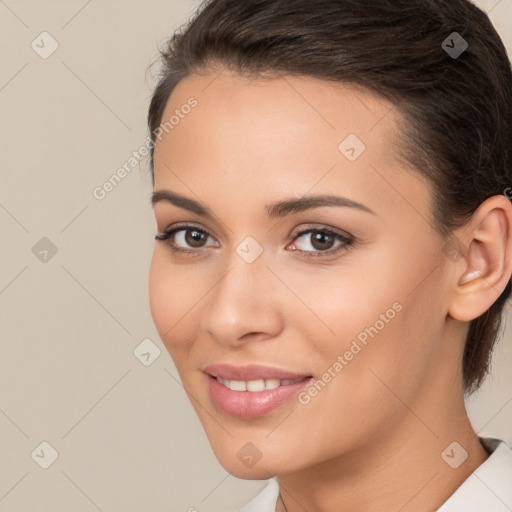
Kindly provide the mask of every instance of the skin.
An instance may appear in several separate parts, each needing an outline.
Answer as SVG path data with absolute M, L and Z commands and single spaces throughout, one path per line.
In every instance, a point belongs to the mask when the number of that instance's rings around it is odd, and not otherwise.
M 161 200 L 154 205 L 157 234 L 182 221 L 207 231 L 211 236 L 194 246 L 182 230 L 174 244 L 197 251 L 192 257 L 173 253 L 166 242 L 156 241 L 150 271 L 150 303 L 153 319 L 221 465 L 234 476 L 245 479 L 265 479 L 277 475 L 282 495 L 277 511 L 431 511 L 437 509 L 488 456 L 478 440 L 465 411 L 460 360 L 469 323 L 492 305 L 510 277 L 512 208 L 506 198 L 497 196 L 487 200 L 456 235 L 469 251 L 458 259 L 445 257 L 446 242 L 432 226 L 431 185 L 399 158 L 396 145 L 400 140 L 400 115 L 388 102 L 365 89 L 303 77 L 276 77 L 270 80 L 250 79 L 222 69 L 210 69 L 182 80 L 171 95 L 162 118 L 166 120 L 192 96 L 198 100 L 197 107 L 157 143 L 155 150 L 155 191 L 166 189 L 196 200 L 214 212 L 210 219 Z M 218 410 L 209 396 L 203 366 L 214 363 L 259 363 L 320 377 L 362 332 L 398 301 L 403 309 L 305 406 L 294 399 L 263 417 L 247 420 L 232 417 Z M 369 207 L 374 214 L 351 207 L 325 206 L 269 220 L 264 205 L 280 200 L 324 193 L 343 196 Z M 329 228 L 352 235 L 354 244 L 346 246 L 338 241 L 316 246 L 312 233 L 294 237 L 298 229 Z M 348 134 L 356 134 L 367 149 L 352 163 L 337 148 Z M 261 246 L 264 252 L 250 265 L 236 253 L 237 246 L 250 234 Z M 454 470 L 440 454 L 455 440 L 470 456 Z M 261 453 L 261 459 L 249 469 L 236 455 L 250 441 Z M 477 268 L 482 276 L 464 284 L 464 276 Z M 321 256 L 322 248 L 342 248 L 335 255 Z

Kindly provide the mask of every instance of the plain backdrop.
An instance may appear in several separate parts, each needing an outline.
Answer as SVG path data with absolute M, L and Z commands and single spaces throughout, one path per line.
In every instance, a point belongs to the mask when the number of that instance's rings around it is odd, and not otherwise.
M 229 475 L 216 460 L 201 426 L 177 378 L 177 372 L 152 323 L 148 301 L 148 276 L 155 226 L 149 201 L 151 184 L 146 158 L 100 200 L 92 194 L 146 142 L 146 114 L 154 79 L 147 70 L 165 39 L 192 14 L 199 2 L 187 0 L 109 1 L 90 0 L 30 1 L 0 0 L 0 136 L 1 146 L 0 189 L 0 341 L 0 512 L 184 511 L 226 512 L 245 503 L 264 486 L 264 482 L 239 480 Z M 493 376 L 467 404 L 474 426 L 480 434 L 512 440 L 512 337 L 510 325 L 494 354 Z M 487 11 L 512 54 L 512 0 L 477 1 Z

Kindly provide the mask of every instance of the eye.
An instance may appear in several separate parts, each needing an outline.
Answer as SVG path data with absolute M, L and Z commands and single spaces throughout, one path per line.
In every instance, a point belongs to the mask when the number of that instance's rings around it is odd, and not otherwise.
M 341 233 L 325 227 L 319 228 L 310 228 L 299 231 L 294 238 L 294 244 L 286 246 L 287 248 L 292 247 L 292 250 L 302 253 L 308 257 L 314 257 L 329 256 L 346 249 L 354 243 L 354 238 L 350 235 Z M 205 243 L 211 236 L 207 230 L 190 225 L 181 225 L 165 230 L 162 235 L 155 235 L 155 240 L 162 241 L 166 243 L 173 252 L 180 253 L 191 256 L 200 253 L 203 248 L 208 247 Z M 301 238 L 305 239 L 297 245 L 300 247 L 293 247 L 297 242 Z M 214 243 L 209 246 L 219 246 Z
M 196 253 L 205 246 L 204 243 L 211 235 L 205 230 L 192 226 L 179 226 L 164 231 L 163 235 L 156 235 L 155 240 L 163 241 L 175 252 L 187 253 L 188 254 Z
M 317 256 L 331 255 L 344 249 L 353 244 L 354 241 L 352 237 L 327 228 L 309 228 L 298 232 L 295 236 L 294 240 L 304 239 L 299 245 L 298 249 L 293 249 L 304 253 L 308 256 L 319 257 Z M 297 245 L 295 241 L 293 245 Z M 335 245 L 337 241 L 339 245 Z

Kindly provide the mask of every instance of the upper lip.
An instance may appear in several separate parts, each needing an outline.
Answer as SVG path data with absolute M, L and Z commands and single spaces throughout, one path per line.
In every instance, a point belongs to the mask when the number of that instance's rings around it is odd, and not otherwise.
M 204 372 L 214 377 L 220 377 L 224 379 L 231 380 L 247 381 L 265 379 L 277 379 L 281 380 L 288 379 L 294 379 L 310 377 L 310 374 L 293 372 L 274 367 L 256 364 L 251 364 L 240 366 L 235 366 L 227 364 L 212 364 L 203 368 Z

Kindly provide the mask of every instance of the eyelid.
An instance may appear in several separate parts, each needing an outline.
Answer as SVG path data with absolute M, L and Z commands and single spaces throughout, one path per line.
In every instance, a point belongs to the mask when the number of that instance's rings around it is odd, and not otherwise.
M 313 223 L 297 229 L 293 234 L 293 239 L 306 233 L 313 231 L 328 232 L 333 234 L 338 235 L 347 239 L 353 239 L 353 236 L 347 232 L 324 224 L 317 224 Z
M 312 223 L 310 224 L 296 229 L 290 236 L 294 239 L 298 236 L 310 231 L 329 231 L 333 233 L 344 237 L 348 239 L 353 239 L 354 237 L 349 233 L 343 230 L 329 226 L 325 224 Z M 197 229 L 198 231 L 203 232 L 214 238 L 209 229 L 193 223 L 185 222 L 181 223 L 177 223 L 164 229 L 163 234 L 176 230 L 179 228 Z
M 177 223 L 167 227 L 163 229 L 162 234 L 159 236 L 164 236 L 172 232 L 191 230 L 196 230 L 205 234 L 212 238 L 216 238 L 209 229 L 202 226 L 191 223 L 183 222 L 185 223 Z
M 315 250 L 313 251 L 308 251 L 300 249 L 296 249 L 294 250 L 302 254 L 307 258 L 327 258 L 331 256 L 337 256 L 341 251 L 346 250 L 355 244 L 355 237 L 347 232 L 322 224 L 315 224 L 308 227 L 304 227 L 297 230 L 292 237 L 292 244 L 304 235 L 316 232 L 325 233 L 335 238 L 340 244 L 329 249 L 322 251 Z M 288 243 L 286 247 L 291 246 Z
M 286 248 L 297 239 L 308 233 L 317 232 L 323 232 L 332 235 L 343 243 L 339 246 L 322 251 L 307 251 L 299 249 L 294 250 L 309 257 L 321 257 L 323 254 L 326 257 L 336 254 L 343 249 L 349 247 L 355 243 L 355 237 L 348 232 L 323 224 L 311 224 L 296 229 L 291 236 L 291 242 L 286 244 Z M 178 231 L 196 230 L 211 238 L 215 239 L 208 229 L 188 222 L 174 224 L 166 229 L 165 228 L 162 235 L 156 235 L 155 239 L 163 241 L 168 244 L 173 251 L 177 253 L 185 253 L 188 255 L 198 255 L 204 248 L 212 246 L 206 246 L 199 248 L 189 248 L 175 247 L 170 243 L 170 239 L 174 237 Z
M 197 231 L 205 235 L 209 238 L 216 239 L 210 232 L 207 228 L 197 226 L 193 224 L 187 223 L 177 223 L 164 229 L 162 233 L 155 235 L 155 240 L 160 240 L 167 244 L 174 252 L 191 253 L 198 253 L 204 248 L 190 248 L 190 249 L 178 247 L 174 247 L 170 240 L 170 239 L 175 237 L 178 232 L 185 231 Z

